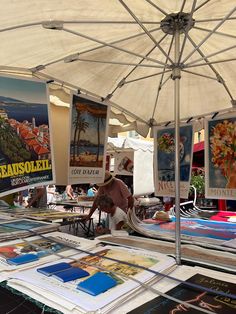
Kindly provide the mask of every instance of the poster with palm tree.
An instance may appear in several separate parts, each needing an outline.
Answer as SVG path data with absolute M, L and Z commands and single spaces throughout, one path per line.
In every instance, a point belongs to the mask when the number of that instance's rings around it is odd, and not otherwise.
M 106 158 L 105 154 L 106 152 L 106 146 L 108 134 L 109 110 L 109 105 L 98 101 L 88 96 L 72 94 L 71 117 L 71 121 L 70 128 L 71 126 L 70 138 L 70 151 L 69 164 L 70 162 L 69 181 L 71 184 L 82 183 L 97 183 L 103 181 Z

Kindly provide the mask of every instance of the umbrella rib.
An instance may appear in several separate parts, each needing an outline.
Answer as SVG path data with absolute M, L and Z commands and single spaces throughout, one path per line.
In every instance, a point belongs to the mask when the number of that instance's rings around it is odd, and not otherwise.
M 228 37 L 235 39 L 236 37 L 236 36 L 229 34 L 221 32 L 216 32 L 218 31 L 214 32 L 214 34 Z M 208 29 L 200 27 L 195 26 L 192 28 L 199 30 L 207 32 L 210 32 L 208 33 L 213 32 L 209 29 Z
M 180 13 L 182 13 L 184 9 L 185 3 L 186 5 L 186 0 L 183 0 L 183 2 L 180 9 Z
M 66 24 L 132 24 L 136 25 L 136 22 L 131 20 L 132 21 L 121 21 L 97 20 L 98 21 L 90 20 L 68 20 L 66 21 L 62 20 L 61 23 Z M 44 21 L 38 21 L 40 22 L 27 23 L 19 25 L 13 25 L 13 26 L 1 29 L 0 28 L 0 32 L 4 32 L 17 29 L 24 28 L 31 26 L 36 26 L 41 25 L 46 22 Z M 161 23 L 159 21 L 153 22 L 155 21 L 142 21 L 143 24 L 150 24 L 154 25 L 159 24 Z
M 214 61 L 207 61 L 207 63 L 201 63 L 189 66 L 188 67 L 186 63 L 186 66 L 183 67 L 188 68 L 190 68 L 202 66 L 206 66 L 208 65 L 221 63 L 233 61 L 236 61 L 236 58 L 229 58 L 231 59 L 226 59 Z M 204 60 L 204 57 L 203 58 Z
M 141 36 L 145 34 L 145 32 L 143 32 L 131 36 L 125 37 L 121 39 L 114 41 L 110 42 L 110 44 L 115 44 L 120 43 L 124 41 L 136 38 Z M 104 45 L 97 46 L 97 47 L 86 50 L 79 53 L 77 53 L 79 57 L 79 55 L 88 53 L 106 47 L 106 45 L 102 44 Z M 72 55 L 68 55 L 63 57 L 52 61 L 48 63 L 44 64 L 44 67 L 49 66 L 64 60 Z M 160 28 L 155 28 L 151 30 L 150 31 L 150 32 L 154 32 L 155 31 L 160 30 Z M 75 61 L 77 60 L 73 60 L 70 62 Z M 73 55 L 74 57 L 75 55 L 75 54 Z
M 195 12 L 201 8 L 206 4 L 212 0 L 207 0 L 201 4 L 197 7 L 195 8 L 194 12 Z
M 147 79 L 155 76 L 162 75 L 166 73 L 173 71 L 171 70 L 164 71 L 166 70 L 163 71 L 149 75 L 137 78 L 132 80 L 126 81 L 125 80 L 124 85 L 138 81 L 145 79 Z
M 230 50 L 235 48 L 236 46 L 236 45 L 232 45 L 234 46 L 231 46 L 227 48 L 220 50 L 214 53 L 210 54 L 206 56 L 207 59 L 214 56 L 218 55 L 222 53 Z M 198 58 L 200 59 L 193 60 L 193 61 L 184 65 L 187 67 L 189 67 L 189 66 L 194 64 L 198 62 L 198 61 L 202 61 L 202 58 Z
M 123 0 L 119 0 L 119 1 L 122 5 L 134 19 L 138 24 L 145 32 L 147 35 L 153 42 L 156 46 L 169 61 L 173 64 L 173 60 L 171 60 L 171 59 L 162 48 L 158 43 L 154 37 L 152 35 L 140 21 L 137 17 L 124 2 Z
M 107 98 L 109 98 L 110 99 L 118 88 L 121 88 L 125 83 L 126 78 L 128 77 L 134 72 L 138 65 L 142 65 L 140 64 L 144 61 L 142 60 L 144 59 L 140 60 L 138 64 L 122 79 L 117 85 L 106 97 Z M 147 56 L 157 47 L 155 46 L 145 55 Z
M 32 71 L 28 69 L 20 67 L 3 66 L 1 64 L 0 69 L 0 71 L 5 72 L 20 72 L 24 73 L 29 74 L 31 75 Z
M 171 74 L 164 82 L 163 84 L 163 81 L 164 77 L 164 73 L 163 73 L 161 78 L 159 84 L 157 92 L 154 106 L 152 115 L 151 119 L 153 119 L 155 114 L 156 109 L 159 96 L 162 86 L 173 76 Z M 171 42 L 168 50 L 168 54 L 170 54 L 173 44 L 174 40 L 174 36 L 172 36 Z M 167 58 L 166 60 L 166 66 L 167 64 Z M 164 70 L 166 68 L 165 66 Z
M 85 62 L 98 63 L 106 64 L 119 65 L 125 65 L 137 67 L 141 67 L 158 68 L 163 68 L 163 66 L 153 65 L 146 64 L 134 63 L 123 62 L 115 61 L 108 61 L 87 59 L 85 58 L 79 58 L 75 61 L 81 61 Z
M 212 22 L 222 21 L 223 18 L 215 18 L 211 19 L 203 19 L 195 20 L 195 23 L 199 23 Z M 230 17 L 226 20 L 235 20 L 236 18 L 236 17 Z
M 225 16 L 223 20 L 221 20 L 221 22 L 217 24 L 215 28 L 198 44 L 192 52 L 187 56 L 186 57 L 182 62 L 185 63 L 197 50 L 197 49 L 201 47 L 203 43 L 205 43 L 215 32 L 228 18 L 231 15 L 235 12 L 236 8 L 235 6 L 234 9 L 233 9 Z
M 218 81 L 216 77 L 212 77 L 210 76 L 201 74 L 187 70 L 183 69 L 182 72 L 184 72 L 194 75 L 210 79 L 217 81 Z
M 106 98 L 109 96 L 109 99 L 113 96 L 114 92 L 119 88 L 121 88 L 124 84 L 121 83 L 125 82 L 126 78 L 132 74 L 134 72 L 138 65 L 139 65 L 141 65 L 141 63 L 142 63 L 144 59 L 143 59 L 141 60 L 140 60 L 138 64 L 122 79 L 112 91 L 112 92 L 107 95 Z M 157 47 L 155 46 L 145 55 L 147 56 Z M 164 35 L 163 40 L 165 37 Z
M 143 33 L 139 33 L 131 36 L 125 37 L 121 39 L 111 42 L 110 44 L 115 44 L 120 43 L 124 41 L 132 39 L 145 35 L 145 32 L 141 32 Z M 87 53 L 104 47 L 107 45 L 101 45 L 101 46 L 87 50 L 80 53 L 81 54 Z M 160 30 L 160 27 L 156 28 L 150 30 L 151 33 L 156 31 Z
M 156 109 L 158 100 L 160 93 L 160 92 L 162 88 L 172 77 L 172 75 L 169 75 L 163 82 L 163 76 L 161 79 L 159 84 L 157 93 L 154 107 L 151 119 L 153 119 L 155 114 Z
M 72 24 L 136 24 L 135 21 L 129 20 L 131 21 L 127 21 L 119 20 L 121 21 L 107 20 L 71 20 L 67 21 L 63 21 L 63 23 Z M 143 24 L 160 24 L 160 22 L 148 21 L 142 21 Z
M 226 91 L 232 100 L 233 100 L 233 97 L 231 93 L 228 88 L 223 79 L 216 69 L 212 66 L 213 62 L 209 62 L 205 55 L 203 53 L 199 48 L 200 47 L 196 47 L 196 49 L 206 63 L 202 65 L 208 65 L 215 74 L 217 79 L 224 87 Z M 194 47 L 196 46 L 196 45 L 190 36 L 187 34 L 189 40 Z M 195 66 L 197 65 L 193 66 L 191 67 L 197 67 Z M 199 64 L 198 65 L 199 67 Z
M 166 16 L 169 14 L 166 12 L 161 8 L 155 4 L 151 1 L 149 0 L 144 0 L 154 7 L 159 11 L 165 15 Z
M 79 32 L 76 32 L 69 29 L 63 27 L 62 29 L 66 32 L 73 34 L 77 36 L 79 36 L 90 40 L 101 44 L 108 47 L 124 52 L 138 57 L 143 58 L 149 61 L 163 65 L 164 65 L 164 63 L 160 61 L 156 60 L 152 58 L 146 57 L 137 53 L 121 48 L 113 45 L 114 44 L 107 43 L 103 41 L 97 39 L 86 35 Z
M 21 28 L 25 28 L 31 26 L 37 26 L 42 24 L 42 20 L 41 22 L 29 23 L 18 25 L 13 26 L 2 29 L 0 29 L 0 32 L 4 32 L 13 30 Z
M 57 83 L 61 84 L 61 86 L 67 87 L 70 89 L 72 89 L 78 91 L 78 89 L 87 95 L 90 95 L 98 99 L 101 99 L 101 96 L 100 96 L 85 89 L 81 88 L 66 81 L 61 80 L 45 73 L 39 72 L 36 72 L 32 73 L 33 78 L 34 77 L 44 79 L 46 78 L 47 80 L 50 79 Z M 110 101 L 111 106 L 117 109 L 118 110 L 122 113 L 124 113 L 128 115 L 134 119 L 141 122 L 145 124 L 148 124 L 148 122 L 139 117 L 132 112 L 131 112 L 124 108 Z
M 121 84 L 124 83 L 127 78 L 134 72 L 137 67 L 136 65 L 125 77 L 121 80 L 113 90 L 112 92 L 107 95 L 107 98 L 109 95 L 109 99 L 113 96 L 114 92 L 119 88 L 120 88 L 125 84 Z M 150 54 L 156 47 L 155 45 L 146 55 L 146 56 L 150 55 Z M 167 34 L 166 34 L 160 39 L 159 44 L 166 38 Z M 139 65 L 145 60 L 143 59 L 139 61 Z
M 196 4 L 197 0 L 194 0 L 192 6 L 190 14 L 190 18 L 188 20 L 187 33 L 189 30 L 190 24 L 192 20 L 192 18 Z M 186 42 L 187 39 L 186 32 L 184 38 L 182 45 L 178 60 L 178 64 L 179 64 L 182 57 Z

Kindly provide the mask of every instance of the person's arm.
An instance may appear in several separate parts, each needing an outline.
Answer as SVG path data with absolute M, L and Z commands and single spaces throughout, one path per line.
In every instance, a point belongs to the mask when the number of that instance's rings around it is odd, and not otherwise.
M 93 204 L 89 212 L 89 213 L 85 218 L 85 220 L 89 220 L 90 219 L 97 208 L 97 198 L 96 196 L 93 202 Z
M 128 198 L 128 210 L 129 208 L 132 209 L 134 205 L 134 199 L 132 195 L 128 196 L 127 200 Z
M 127 186 L 122 180 L 118 180 L 118 182 L 120 190 L 121 196 L 125 199 L 127 199 L 127 208 L 126 210 L 130 209 L 128 208 L 133 208 L 134 203 L 134 199 Z
M 67 187 L 66 188 L 66 192 L 69 197 L 69 198 L 73 199 L 74 197 L 71 192 L 71 187 L 69 186 Z
M 116 224 L 115 229 L 116 230 L 121 230 L 124 225 L 124 221 L 120 221 L 120 222 Z

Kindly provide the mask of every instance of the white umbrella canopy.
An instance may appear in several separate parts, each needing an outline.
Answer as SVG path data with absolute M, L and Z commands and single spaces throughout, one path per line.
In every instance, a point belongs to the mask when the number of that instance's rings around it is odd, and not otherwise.
M 174 120 L 174 84 L 171 78 L 173 68 L 181 68 L 180 93 L 180 119 L 187 119 L 230 109 L 236 97 L 236 86 L 235 82 L 236 72 L 235 44 L 236 34 L 236 9 L 234 0 L 193 0 L 189 1 L 141 0 L 53 0 L 49 1 L 27 0 L 1 0 L 0 39 L 1 43 L 0 56 L 0 71 L 27 74 L 46 79 L 54 79 L 54 83 L 111 100 L 114 113 L 124 113 L 131 122 L 135 120 L 148 125 L 154 120 L 159 124 Z M 173 35 L 163 31 L 172 32 L 163 21 L 165 19 L 176 22 L 180 28 L 180 59 L 176 63 Z M 171 14 L 180 13 L 171 19 Z
M 1 8 L 0 31 L 0 73 L 16 73 L 29 75 L 51 81 L 60 88 L 67 88 L 96 96 L 100 99 L 110 100 L 113 114 L 130 121 L 139 133 L 145 136 L 153 124 L 164 124 L 175 120 L 175 188 L 177 261 L 179 262 L 180 227 L 179 204 L 180 199 L 179 148 L 179 121 L 202 117 L 228 111 L 236 106 L 236 59 L 235 55 L 236 41 L 236 8 L 234 0 L 73 0 L 10 0 L 0 0 Z

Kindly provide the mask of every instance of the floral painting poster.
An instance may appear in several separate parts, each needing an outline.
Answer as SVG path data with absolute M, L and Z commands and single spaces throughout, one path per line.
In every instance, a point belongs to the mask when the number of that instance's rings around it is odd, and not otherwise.
M 227 199 L 236 200 L 236 113 L 230 115 L 226 115 L 218 119 L 210 120 L 206 120 L 205 130 L 206 136 L 205 154 L 206 176 L 206 198 Z
M 70 184 L 85 183 L 98 183 L 103 182 L 106 163 L 106 147 L 108 135 L 109 109 L 108 104 L 96 101 L 96 100 L 90 97 L 72 94 L 71 117 L 70 147 L 69 164 L 69 176 L 68 180 Z
M 47 83 L 40 81 L 8 76 L 0 76 L 0 183 L 0 197 L 17 191 L 26 189 L 30 186 L 34 186 L 53 183 L 53 178 L 52 151 L 51 147 L 49 118 L 48 105 L 48 98 Z
M 173 127 L 158 127 L 155 129 L 154 146 L 155 144 L 154 167 L 154 171 L 155 193 L 158 196 L 166 196 L 175 197 L 175 131 Z M 190 185 L 191 173 L 192 158 L 193 142 L 193 126 L 190 124 L 180 126 L 180 145 L 179 149 L 180 167 L 180 198 L 188 198 L 189 189 Z

